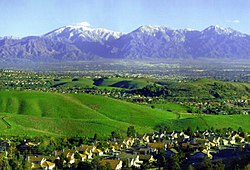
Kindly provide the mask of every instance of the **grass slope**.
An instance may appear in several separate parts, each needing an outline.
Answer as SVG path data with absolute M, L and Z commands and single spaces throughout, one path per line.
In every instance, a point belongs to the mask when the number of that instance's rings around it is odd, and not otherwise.
M 77 135 L 88 136 L 92 136 L 96 133 L 101 136 L 105 136 L 109 135 L 111 131 L 118 131 L 125 135 L 128 126 L 133 124 L 139 133 L 152 132 L 157 127 L 167 125 L 174 129 L 179 129 L 186 128 L 189 126 L 195 128 L 198 126 L 201 128 L 205 128 L 213 126 L 216 128 L 231 127 L 236 129 L 241 126 L 245 130 L 250 130 L 250 116 L 246 115 L 226 116 L 199 116 L 188 114 L 176 114 L 175 112 L 182 112 L 186 109 L 171 103 L 161 107 L 174 111 L 170 112 L 159 109 L 152 109 L 147 106 L 143 106 L 130 103 L 101 96 L 81 94 L 60 94 L 54 93 L 26 92 L 2 91 L 0 94 L 0 122 L 1 134 L 18 135 L 52 135 L 59 136 L 63 135 L 72 136 Z
M 240 98 L 244 97 L 245 98 L 249 98 L 250 94 L 250 84 L 248 83 L 232 82 L 227 82 L 216 80 L 204 79 L 200 79 L 195 81 L 181 82 L 175 82 L 161 81 L 156 83 L 160 83 L 159 84 L 167 86 L 167 87 L 171 92 L 172 96 L 177 97 L 193 97 L 208 98 L 212 98 L 216 97 L 210 92 L 212 92 L 221 98 L 227 98 L 231 99 L 236 98 Z
M 150 84 L 153 84 L 154 81 L 151 81 L 147 79 L 141 78 L 131 79 L 133 78 L 109 78 L 100 80 L 98 80 L 94 83 L 99 87 L 107 87 L 119 88 L 134 89 L 140 89 Z
M 92 79 L 88 78 L 78 78 L 74 80 L 70 79 L 63 79 L 57 80 L 52 81 L 52 87 L 59 87 L 57 86 L 64 87 L 70 87 L 68 88 L 77 87 L 85 88 L 88 87 L 93 87 L 94 85 L 93 86 L 94 81 Z

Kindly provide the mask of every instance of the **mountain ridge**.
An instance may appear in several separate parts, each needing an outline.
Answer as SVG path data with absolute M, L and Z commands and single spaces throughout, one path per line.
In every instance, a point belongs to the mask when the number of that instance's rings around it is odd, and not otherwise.
M 221 58 L 244 59 L 250 59 L 250 36 L 239 32 L 230 28 L 225 28 L 217 26 L 211 26 L 201 31 L 190 29 L 174 29 L 163 26 L 144 25 L 126 34 L 102 28 L 92 28 L 88 25 L 70 25 L 59 28 L 49 32 L 41 36 L 30 36 L 22 38 L 4 37 L 0 38 L 0 60 L 5 61 L 16 59 L 47 62 L 56 61 L 73 61 L 107 59 L 154 59 L 159 58 L 163 59 L 172 58 L 180 58 L 184 59 L 189 58 Z

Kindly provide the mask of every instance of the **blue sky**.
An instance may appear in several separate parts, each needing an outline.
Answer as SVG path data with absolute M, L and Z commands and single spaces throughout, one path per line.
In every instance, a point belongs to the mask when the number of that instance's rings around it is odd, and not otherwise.
M 137 28 L 142 25 L 154 25 L 165 26 L 173 28 L 191 28 L 201 30 L 211 25 L 219 25 L 223 27 L 230 27 L 239 31 L 250 34 L 250 0 L 0 0 L 0 36 L 8 36 L 12 35 L 18 37 L 23 37 L 29 35 L 41 35 L 59 27 L 76 23 L 85 22 L 90 23 L 91 27 L 98 27 L 107 28 L 115 31 L 119 31 L 127 33 Z

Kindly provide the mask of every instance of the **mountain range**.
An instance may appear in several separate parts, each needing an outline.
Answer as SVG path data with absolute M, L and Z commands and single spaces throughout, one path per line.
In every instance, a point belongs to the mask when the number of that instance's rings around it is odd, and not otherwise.
M 161 26 L 142 26 L 135 30 L 129 33 L 123 33 L 101 28 L 92 28 L 89 26 L 79 25 L 68 25 L 52 31 L 41 36 L 30 36 L 22 38 L 5 37 L 0 39 L 0 61 L 11 61 L 16 59 L 20 60 L 45 62 L 58 61 L 74 61 L 87 60 L 110 59 L 153 59 L 151 60 L 160 59 L 173 58 L 184 59 L 221 58 L 244 59 L 250 59 L 250 35 L 244 34 L 230 28 L 224 28 L 217 26 L 211 26 L 201 31 L 189 29 L 173 29 Z

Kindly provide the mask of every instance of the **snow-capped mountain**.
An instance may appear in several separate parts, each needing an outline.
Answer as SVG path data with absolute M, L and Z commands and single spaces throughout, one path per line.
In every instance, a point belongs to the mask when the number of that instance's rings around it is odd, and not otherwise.
M 69 40 L 74 42 L 80 39 L 83 41 L 90 42 L 98 42 L 103 43 L 103 42 L 117 39 L 123 34 L 119 32 L 115 32 L 107 29 L 99 28 L 92 28 L 84 23 L 85 24 L 78 24 L 65 26 L 48 33 L 43 36 L 55 39 Z
M 217 26 L 211 26 L 201 31 L 189 29 L 173 29 L 162 26 L 142 26 L 129 33 L 125 34 L 101 28 L 92 28 L 86 23 L 65 26 L 40 36 L 30 36 L 19 39 L 11 38 L 13 37 L 0 39 L 0 60 L 12 59 L 13 58 L 24 59 L 34 61 L 43 61 L 47 62 L 52 61 L 67 61 L 92 60 L 101 58 L 130 59 L 140 59 L 173 58 L 232 58 L 236 59 L 241 58 L 250 59 L 250 36 L 239 32 L 230 28 L 225 28 Z
M 178 55 L 180 55 L 186 52 L 186 48 L 185 50 L 183 47 L 186 40 L 186 30 L 176 30 L 165 27 L 153 26 L 142 26 L 132 32 L 122 36 L 118 41 L 119 55 L 120 57 L 133 58 L 164 57 L 162 58 L 169 57 L 181 57 Z M 178 54 L 177 52 L 178 49 Z
M 213 26 L 211 26 L 202 31 L 203 34 L 207 34 L 209 33 L 221 35 L 229 35 L 237 37 L 245 37 L 248 35 L 239 32 L 230 28 L 224 28 L 217 25 Z

